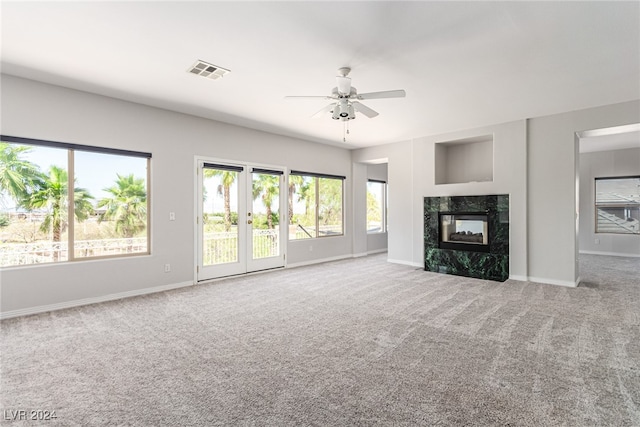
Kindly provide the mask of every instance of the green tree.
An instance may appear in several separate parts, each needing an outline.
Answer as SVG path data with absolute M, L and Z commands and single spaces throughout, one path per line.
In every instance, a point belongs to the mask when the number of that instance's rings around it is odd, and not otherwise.
M 45 233 L 52 232 L 52 241 L 60 243 L 62 234 L 67 229 L 68 223 L 68 174 L 66 170 L 57 166 L 50 166 L 49 175 L 39 184 L 39 188 L 31 194 L 28 200 L 25 204 L 28 209 L 47 209 L 47 213 L 40 228 Z M 76 219 L 80 222 L 86 220 L 93 210 L 93 207 L 90 201 L 93 198 L 85 188 L 74 187 L 74 214 Z M 59 251 L 54 252 L 54 261 L 59 261 Z
M 39 187 L 46 178 L 42 173 L 38 166 L 22 158 L 23 155 L 31 151 L 32 147 L 4 142 L 0 142 L 0 192 L 4 192 L 15 200 L 18 205 L 25 206 L 31 194 Z
M 205 178 L 217 177 L 221 177 L 222 183 L 219 185 L 217 190 L 218 194 L 222 194 L 224 199 L 224 219 L 225 231 L 230 231 L 232 223 L 231 214 L 231 204 L 230 189 L 237 178 L 237 172 L 217 169 L 207 169 L 205 168 L 203 173 Z
M 273 230 L 274 226 L 272 207 L 274 200 L 278 203 L 279 187 L 279 177 L 275 175 L 265 174 L 258 174 L 258 179 L 253 181 L 252 188 L 253 186 L 253 199 L 256 200 L 259 196 L 266 209 L 267 228 Z
M 298 190 L 299 199 L 302 200 L 306 191 L 301 191 L 304 184 L 304 180 L 303 176 L 297 175 L 289 175 L 288 182 L 288 215 L 290 224 L 294 224 L 294 217 L 293 219 L 294 211 L 293 206 L 294 194 L 296 194 L 296 190 Z
M 112 195 L 100 200 L 97 205 L 98 208 L 105 208 L 105 212 L 100 215 L 99 221 L 114 221 L 115 225 L 115 231 L 120 235 L 127 238 L 133 237 L 146 229 L 147 213 L 147 195 L 145 181 L 143 178 L 135 178 L 133 174 L 125 176 L 118 174 L 114 186 L 103 189 Z
M 319 196 L 319 207 L 318 212 L 319 218 L 319 222 L 325 225 L 341 225 L 342 220 L 343 181 L 339 179 L 323 178 L 318 178 Z
M 373 223 L 376 224 L 382 224 L 382 210 L 379 202 L 376 196 L 371 192 L 367 190 L 367 226 Z

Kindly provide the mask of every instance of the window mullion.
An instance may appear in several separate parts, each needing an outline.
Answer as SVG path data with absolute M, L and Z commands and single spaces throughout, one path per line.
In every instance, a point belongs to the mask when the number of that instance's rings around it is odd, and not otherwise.
M 75 199 L 74 184 L 75 180 L 74 167 L 74 151 L 71 149 L 68 150 L 68 168 L 67 174 L 68 178 L 67 185 L 67 195 L 68 205 L 67 214 L 68 250 L 67 259 L 72 262 L 75 258 L 74 230 L 75 226 L 74 221 L 74 209 Z
M 316 221 L 315 233 L 315 237 L 318 238 L 320 237 L 319 232 L 319 206 L 320 202 L 319 191 L 319 179 L 320 178 L 316 177 L 314 178 L 315 184 L 315 209 L 316 213 L 315 217 Z

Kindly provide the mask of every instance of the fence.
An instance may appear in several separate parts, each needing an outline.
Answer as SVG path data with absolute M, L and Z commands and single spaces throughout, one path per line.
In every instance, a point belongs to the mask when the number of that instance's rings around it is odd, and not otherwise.
M 69 256 L 68 242 L 48 242 L 16 243 L 0 244 L 0 267 L 22 265 L 46 263 L 67 260 Z M 143 252 L 147 252 L 147 239 L 144 237 L 134 238 L 106 239 L 74 241 L 74 258 L 109 256 Z
M 205 233 L 203 241 L 203 265 L 209 265 L 219 264 L 237 261 L 238 247 L 238 236 L 237 232 L 219 232 L 215 233 Z M 254 229 L 252 238 L 253 246 L 252 254 L 254 259 L 270 257 L 279 255 L 279 230 L 277 229 Z

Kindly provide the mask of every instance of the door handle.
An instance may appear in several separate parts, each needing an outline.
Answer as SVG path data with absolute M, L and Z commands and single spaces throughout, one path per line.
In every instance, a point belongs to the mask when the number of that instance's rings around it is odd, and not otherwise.
M 252 220 L 248 220 L 247 223 L 248 224 L 252 224 Z

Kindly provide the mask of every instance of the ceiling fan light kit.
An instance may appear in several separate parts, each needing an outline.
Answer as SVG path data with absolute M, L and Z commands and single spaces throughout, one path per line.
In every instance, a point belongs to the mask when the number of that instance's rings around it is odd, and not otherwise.
M 287 96 L 286 99 L 301 98 L 305 99 L 310 98 L 318 99 L 317 98 L 333 100 L 334 102 L 328 105 L 313 115 L 312 117 L 317 117 L 326 113 L 331 113 L 331 117 L 335 120 L 348 121 L 356 118 L 356 111 L 369 118 L 375 117 L 380 114 L 359 102 L 359 100 L 393 98 L 405 97 L 407 93 L 403 90 L 395 90 L 358 94 L 356 88 L 351 85 L 351 78 L 347 76 L 351 70 L 349 67 L 343 67 L 337 70 L 339 74 L 336 78 L 336 87 L 333 88 L 330 96 Z

